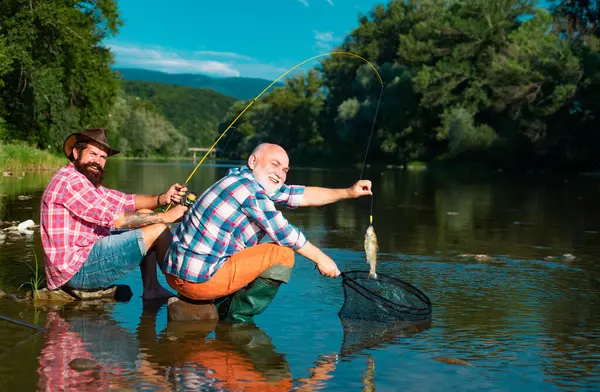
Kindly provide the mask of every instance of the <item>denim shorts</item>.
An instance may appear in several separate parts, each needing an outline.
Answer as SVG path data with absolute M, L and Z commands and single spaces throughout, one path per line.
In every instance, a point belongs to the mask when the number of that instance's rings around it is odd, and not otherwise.
M 65 285 L 75 289 L 97 289 L 106 288 L 114 282 L 127 274 L 140 264 L 147 251 L 144 243 L 141 229 L 137 229 L 113 234 L 99 239 L 93 246 L 86 260 L 80 269 Z

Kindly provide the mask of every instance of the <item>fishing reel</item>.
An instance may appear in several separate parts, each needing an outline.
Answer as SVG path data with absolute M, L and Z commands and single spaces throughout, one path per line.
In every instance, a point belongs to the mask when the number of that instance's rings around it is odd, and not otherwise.
M 194 192 L 190 191 L 191 192 L 187 192 L 185 196 L 182 198 L 180 204 L 189 208 L 191 208 L 191 207 L 197 199 L 197 195 Z

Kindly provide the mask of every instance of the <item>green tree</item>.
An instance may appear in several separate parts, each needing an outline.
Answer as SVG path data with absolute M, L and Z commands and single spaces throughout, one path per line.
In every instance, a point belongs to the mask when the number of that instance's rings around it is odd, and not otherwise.
M 133 157 L 178 156 L 183 156 L 187 151 L 189 144 L 189 139 L 181 132 L 156 109 L 151 102 L 120 93 L 109 115 L 109 141 L 120 149 L 123 155 Z
M 29 140 L 41 147 L 59 149 L 66 135 L 76 129 L 91 126 L 103 126 L 117 92 L 117 83 L 111 70 L 112 56 L 109 50 L 101 45 L 102 40 L 115 33 L 121 24 L 115 0 L 64 1 L 54 0 L 3 0 L 0 15 L 0 25 L 10 50 L 4 52 L 12 66 L 0 77 L 4 85 L 0 93 L 0 114 L 19 131 L 12 138 Z
M 200 89 L 181 86 L 150 82 L 126 81 L 121 81 L 121 86 L 128 95 L 147 100 L 178 129 L 185 135 L 195 147 L 206 147 L 212 145 L 218 136 L 217 129 L 219 122 L 223 120 L 235 99 L 209 89 Z
M 236 131 L 240 136 L 240 140 L 235 147 L 230 147 L 229 156 L 234 157 L 246 158 L 257 143 L 270 142 L 280 144 L 287 149 L 292 159 L 301 158 L 306 161 L 319 154 L 324 144 L 324 139 L 321 134 L 319 125 L 324 102 L 321 80 L 316 70 L 310 70 L 306 75 L 301 74 L 288 79 L 283 87 L 277 88 L 253 105 L 235 124 L 236 129 L 228 132 Z M 219 127 L 221 133 L 232 122 L 248 103 L 240 103 L 233 106 L 225 121 Z

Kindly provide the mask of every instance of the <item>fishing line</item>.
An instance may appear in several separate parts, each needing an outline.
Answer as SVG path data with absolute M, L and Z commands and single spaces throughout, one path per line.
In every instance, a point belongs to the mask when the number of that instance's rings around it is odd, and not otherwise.
M 367 158 L 368 153 L 372 137 L 374 130 L 378 112 L 383 93 L 384 89 L 384 85 L 382 83 L 380 92 L 376 107 L 375 114 L 373 120 L 366 150 L 364 157 L 363 163 L 361 168 L 361 172 L 359 180 L 362 180 L 363 172 Z M 371 193 L 370 212 L 370 223 L 372 226 L 373 220 L 373 196 Z
M 242 111 L 238 115 L 221 134 L 199 162 L 183 184 L 184 188 L 188 184 L 190 180 L 200 166 L 205 160 L 218 143 L 228 131 L 247 110 L 269 89 L 285 76 L 299 67 L 311 61 L 324 56 L 333 55 L 344 55 L 357 58 L 363 61 L 373 69 L 377 76 L 381 85 L 381 90 L 377 106 L 375 117 L 376 117 L 384 87 L 384 84 L 381 76 L 373 64 L 361 56 L 351 52 L 339 51 L 330 52 L 321 54 L 314 56 L 299 63 L 285 72 L 271 83 L 246 105 Z M 171 202 L 164 211 L 166 212 L 171 208 L 172 204 Z M 374 118 L 371 134 L 372 135 L 375 123 L 375 119 Z M 370 144 L 371 135 L 368 139 Z M 372 211 L 370 219 L 372 222 Z M 362 169 L 361 171 L 361 178 L 362 176 Z
M 227 147 L 229 143 L 235 134 L 236 127 L 232 127 L 233 131 L 230 135 L 222 151 L 222 154 L 224 154 L 227 149 Z

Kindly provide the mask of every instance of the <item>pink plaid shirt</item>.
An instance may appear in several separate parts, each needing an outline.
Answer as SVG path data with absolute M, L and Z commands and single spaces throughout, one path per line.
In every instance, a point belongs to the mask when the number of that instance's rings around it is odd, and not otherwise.
M 72 369 L 69 365 L 71 361 L 77 358 L 94 359 L 87 349 L 89 342 L 84 342 L 80 334 L 71 330 L 71 326 L 57 312 L 50 312 L 47 317 L 46 327 L 48 330 L 45 335 L 45 343 L 39 356 L 38 379 L 38 391 L 46 391 L 50 392 L 59 391 L 107 391 L 118 385 L 111 385 L 120 378 L 121 369 L 113 369 L 95 372 L 91 371 L 80 372 Z M 105 367 L 108 365 L 100 364 Z
M 43 194 L 41 202 L 41 217 L 40 221 L 42 242 L 45 258 L 45 268 L 47 285 L 50 290 L 60 287 L 69 281 L 82 266 L 95 242 L 100 238 L 110 235 L 110 231 L 119 213 L 123 211 L 135 211 L 134 195 L 124 193 L 101 186 L 96 188 L 83 174 L 79 172 L 72 162 L 59 170 L 50 181 Z

